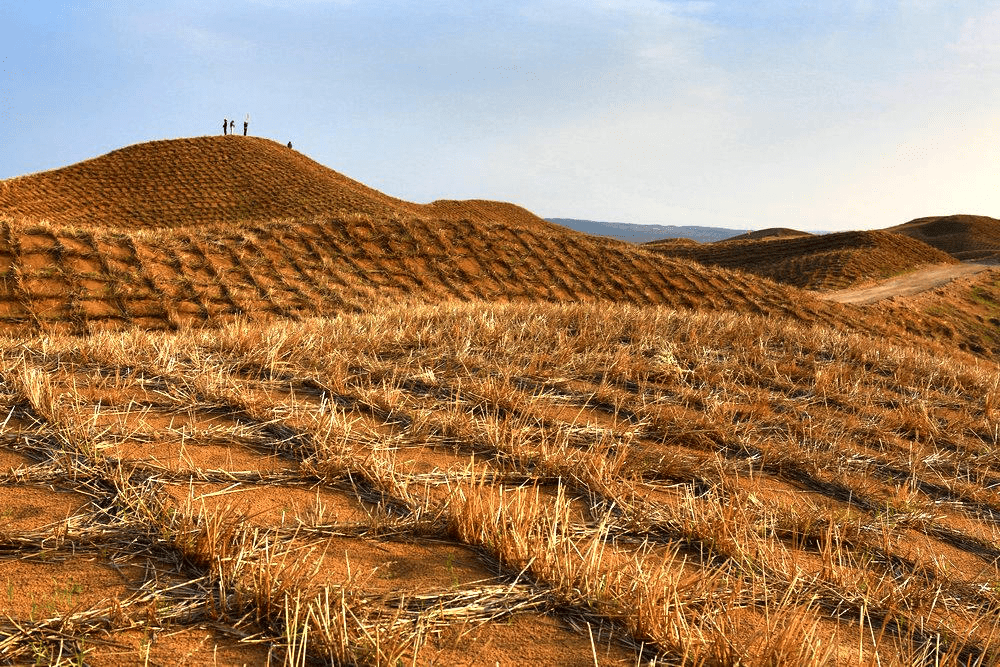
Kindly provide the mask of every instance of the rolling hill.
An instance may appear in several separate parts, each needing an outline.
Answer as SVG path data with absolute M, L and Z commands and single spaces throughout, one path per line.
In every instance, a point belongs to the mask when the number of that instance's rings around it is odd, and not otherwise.
M 884 231 L 837 232 L 820 236 L 788 235 L 755 239 L 738 239 L 709 244 L 688 244 L 669 241 L 647 243 L 643 247 L 675 257 L 691 259 L 708 265 L 740 270 L 796 287 L 818 290 L 834 290 L 884 278 L 925 264 L 956 262 L 953 257 L 920 241 Z
M 722 307 L 829 321 L 837 318 L 837 308 L 751 276 L 664 257 L 621 242 L 589 236 L 551 224 L 512 204 L 480 201 L 440 201 L 422 206 L 386 196 L 269 140 L 240 137 L 205 137 L 140 144 L 65 168 L 0 182 L 0 325 L 9 329 L 120 327 L 174 328 L 186 322 L 214 322 L 233 317 L 316 315 L 366 309 L 371 302 L 463 300 L 605 300 L 684 307 Z
M 805 232 L 789 228 L 768 228 L 761 230 L 751 231 L 723 240 L 758 240 L 772 238 L 786 238 L 808 236 L 812 236 L 811 232 Z
M 961 260 L 1000 260 L 1000 220 L 984 216 L 964 215 L 951 215 L 919 218 L 887 230 L 906 235 L 924 242 Z
M 346 215 L 496 222 L 523 228 L 544 229 L 550 225 L 518 206 L 497 202 L 473 201 L 438 201 L 427 205 L 411 204 L 376 191 L 271 140 L 253 137 L 227 136 L 155 141 L 123 148 L 100 157 L 55 170 L 0 181 L 0 216 L 23 223 L 47 222 L 55 225 L 103 229 L 173 228 L 221 223 L 232 224 L 288 219 L 307 219 L 317 216 Z

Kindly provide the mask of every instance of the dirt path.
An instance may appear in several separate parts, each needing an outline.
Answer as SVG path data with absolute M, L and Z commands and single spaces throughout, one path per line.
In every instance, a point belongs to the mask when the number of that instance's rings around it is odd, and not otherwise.
M 823 298 L 842 303 L 867 304 L 897 296 L 909 296 L 944 285 L 958 278 L 975 274 L 990 268 L 996 265 L 973 263 L 931 265 L 869 287 L 848 289 L 817 295 Z

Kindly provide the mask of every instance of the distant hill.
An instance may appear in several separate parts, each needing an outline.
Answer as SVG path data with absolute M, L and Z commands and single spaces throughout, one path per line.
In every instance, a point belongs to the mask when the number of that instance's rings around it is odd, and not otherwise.
M 788 228 L 768 228 L 761 230 L 748 232 L 725 240 L 758 240 L 772 238 L 787 238 L 809 236 L 814 236 L 810 233 Z
M 675 257 L 695 260 L 704 264 L 743 271 L 801 288 L 824 290 L 842 289 L 861 283 L 884 278 L 914 269 L 923 264 L 956 263 L 953 257 L 916 239 L 883 231 L 855 231 L 819 235 L 781 235 L 755 239 L 739 238 L 711 244 L 682 243 L 672 240 L 644 244 L 644 248 Z
M 912 237 L 950 254 L 958 259 L 965 260 L 1000 260 L 1000 220 L 984 216 L 966 215 L 951 215 L 919 218 L 886 230 Z
M 560 218 L 547 218 L 549 222 L 555 223 L 583 233 L 613 238 L 634 243 L 642 243 L 669 238 L 685 238 L 704 243 L 723 240 L 745 233 L 747 229 L 734 229 L 698 226 L 652 225 Z

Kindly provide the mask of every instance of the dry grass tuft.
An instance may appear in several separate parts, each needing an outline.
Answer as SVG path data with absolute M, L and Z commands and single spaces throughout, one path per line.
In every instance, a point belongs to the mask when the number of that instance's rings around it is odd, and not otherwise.
M 430 662 L 522 613 L 555 615 L 577 643 L 581 660 L 699 664 L 989 664 L 996 659 L 1000 605 L 996 516 L 1000 516 L 996 365 L 841 330 L 753 316 L 622 305 L 493 305 L 451 303 L 294 321 L 234 322 L 216 330 L 110 332 L 0 340 L 5 447 L 13 466 L 0 476 L 0 495 L 19 518 L 18 485 L 75 494 L 77 510 L 0 534 L 0 599 L 6 566 L 53 615 L 42 618 L 11 589 L 2 649 L 12 659 L 59 660 L 114 648 L 140 661 L 172 632 L 210 624 L 253 650 L 293 664 Z M 24 569 L 24 558 L 41 567 L 54 559 L 80 568 L 85 558 L 122 580 L 49 584 Z M 538 661 L 565 661 L 550 639 L 531 648 Z M 132 649 L 114 642 L 124 628 L 148 638 Z

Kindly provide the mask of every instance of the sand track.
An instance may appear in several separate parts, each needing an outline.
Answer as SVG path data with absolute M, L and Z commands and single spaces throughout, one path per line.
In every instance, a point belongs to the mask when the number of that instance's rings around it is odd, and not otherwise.
M 868 304 L 896 297 L 912 296 L 947 284 L 958 278 L 974 275 L 990 268 L 989 264 L 971 263 L 941 264 L 931 265 L 871 286 L 843 290 L 817 295 L 823 298 L 840 303 L 859 304 Z

